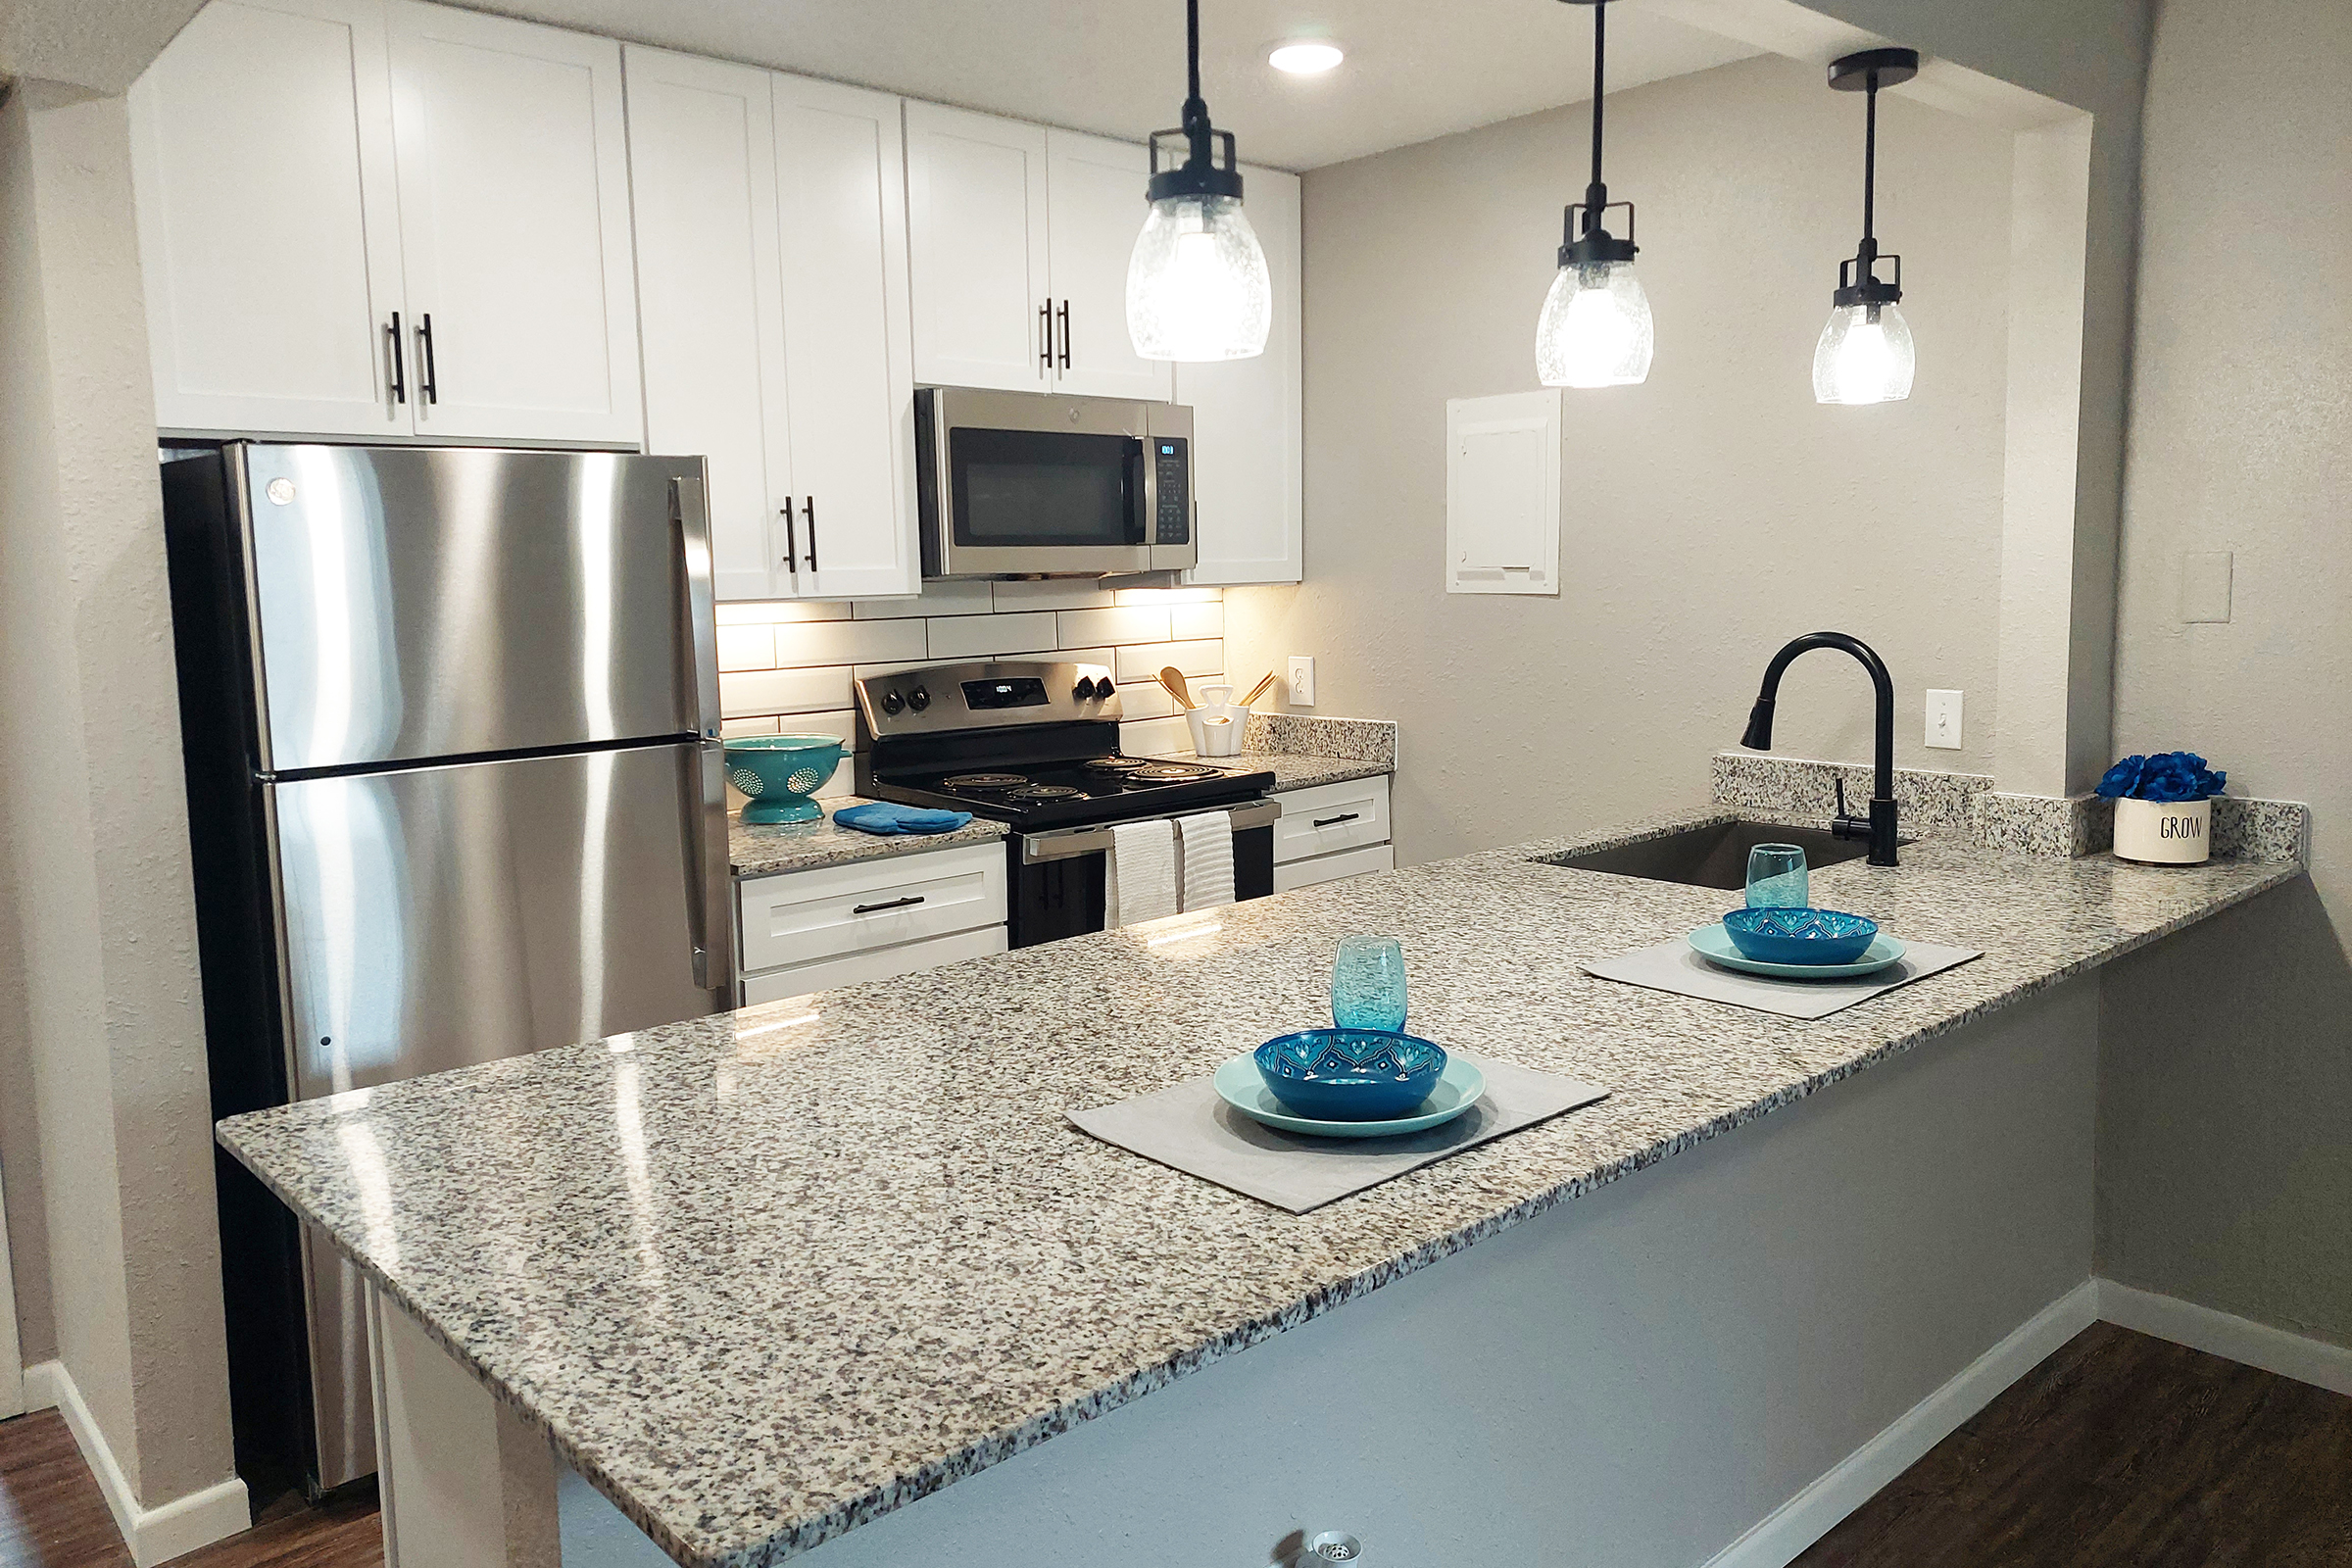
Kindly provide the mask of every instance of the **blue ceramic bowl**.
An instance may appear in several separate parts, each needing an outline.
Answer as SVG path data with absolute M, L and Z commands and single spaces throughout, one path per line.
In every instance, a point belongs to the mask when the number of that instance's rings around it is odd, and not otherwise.
M 729 782 L 748 799 L 740 816 L 747 823 L 775 823 L 817 820 L 824 814 L 810 798 L 834 775 L 846 749 L 840 738 L 828 735 L 744 736 L 726 741 L 722 750 Z
M 1257 1047 L 1253 1059 L 1270 1092 L 1296 1115 L 1321 1120 L 1353 1121 L 1383 1120 L 1405 1115 L 1429 1097 L 1446 1066 L 1446 1053 L 1432 1042 L 1407 1034 L 1362 1029 L 1317 1029 L 1282 1036 Z
M 1744 956 L 1761 961 L 1790 964 L 1843 964 L 1859 960 L 1879 932 L 1875 921 L 1858 915 L 1820 908 L 1762 907 L 1735 909 L 1726 913 L 1721 922 L 1732 943 Z

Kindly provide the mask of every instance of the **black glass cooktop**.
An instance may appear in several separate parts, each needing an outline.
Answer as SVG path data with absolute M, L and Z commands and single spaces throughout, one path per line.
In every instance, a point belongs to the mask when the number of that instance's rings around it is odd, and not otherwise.
M 1273 774 L 1264 771 L 1247 772 L 1202 764 L 1105 755 L 1092 760 L 995 766 L 978 765 L 921 772 L 874 774 L 862 787 L 877 798 L 904 804 L 959 809 L 1028 827 L 1134 819 L 1197 806 L 1210 806 L 1253 798 L 1272 788 Z

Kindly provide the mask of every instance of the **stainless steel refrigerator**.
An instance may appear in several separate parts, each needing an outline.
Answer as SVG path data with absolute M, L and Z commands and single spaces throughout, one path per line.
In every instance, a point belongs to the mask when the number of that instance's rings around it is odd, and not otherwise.
M 703 462 L 616 454 L 230 443 L 163 468 L 215 1114 L 337 1093 L 707 1013 L 732 1004 L 733 938 Z M 354 1270 L 223 1155 L 218 1158 L 239 1466 L 326 1491 L 375 1469 L 368 1357 Z

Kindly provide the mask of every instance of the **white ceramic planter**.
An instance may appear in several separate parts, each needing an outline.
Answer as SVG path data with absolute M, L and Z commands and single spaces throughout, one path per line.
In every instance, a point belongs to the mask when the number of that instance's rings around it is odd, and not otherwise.
M 2209 859 L 2212 801 L 2163 803 L 2121 798 L 2115 802 L 2114 850 L 2119 858 L 2149 863 L 2180 864 L 2197 863 Z

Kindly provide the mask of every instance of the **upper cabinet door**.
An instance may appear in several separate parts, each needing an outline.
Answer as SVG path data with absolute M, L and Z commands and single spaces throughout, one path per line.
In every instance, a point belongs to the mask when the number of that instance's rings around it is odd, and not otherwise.
M 449 439 L 539 440 L 634 445 L 642 434 L 619 46 L 611 40 L 405 0 L 397 0 L 389 14 L 402 240 L 412 346 L 423 356 L 415 424 L 419 435 Z
M 650 452 L 706 457 L 716 596 L 724 601 L 791 597 L 798 548 L 788 560 L 782 513 L 793 495 L 785 378 L 784 309 L 770 73 L 633 46 L 625 50 L 632 204 L 643 337 L 647 445 Z
M 782 276 L 793 488 L 801 498 L 799 589 L 804 596 L 836 599 L 913 595 L 921 588 L 911 486 L 913 382 L 902 103 L 890 95 L 780 74 L 773 78 L 776 178 L 781 214 Z
M 1050 391 L 1044 314 L 1049 302 L 1047 130 L 1039 126 L 910 101 L 905 109 L 915 379 L 924 384 Z
M 376 0 L 216 0 L 197 15 L 130 90 L 132 160 L 159 425 L 169 430 L 270 431 L 380 438 L 410 430 L 410 409 L 398 399 L 392 358 L 392 313 L 402 309 L 389 80 L 382 10 Z
M 1054 389 L 1080 394 L 1166 401 L 1172 396 L 1171 363 L 1145 359 L 1134 352 L 1126 321 L 1125 289 L 1129 260 L 1148 210 L 1149 153 L 1141 146 L 1055 129 L 1048 132 L 1050 214 L 1050 284 L 1055 318 Z
M 1245 168 L 1245 206 L 1267 259 L 1273 290 L 1273 316 L 1266 350 L 1256 358 L 1209 364 L 1176 365 L 1175 398 L 1195 409 L 1197 564 L 1187 576 L 1190 582 L 1208 584 L 1298 582 L 1302 577 L 1302 365 L 1299 180 L 1294 174 Z

